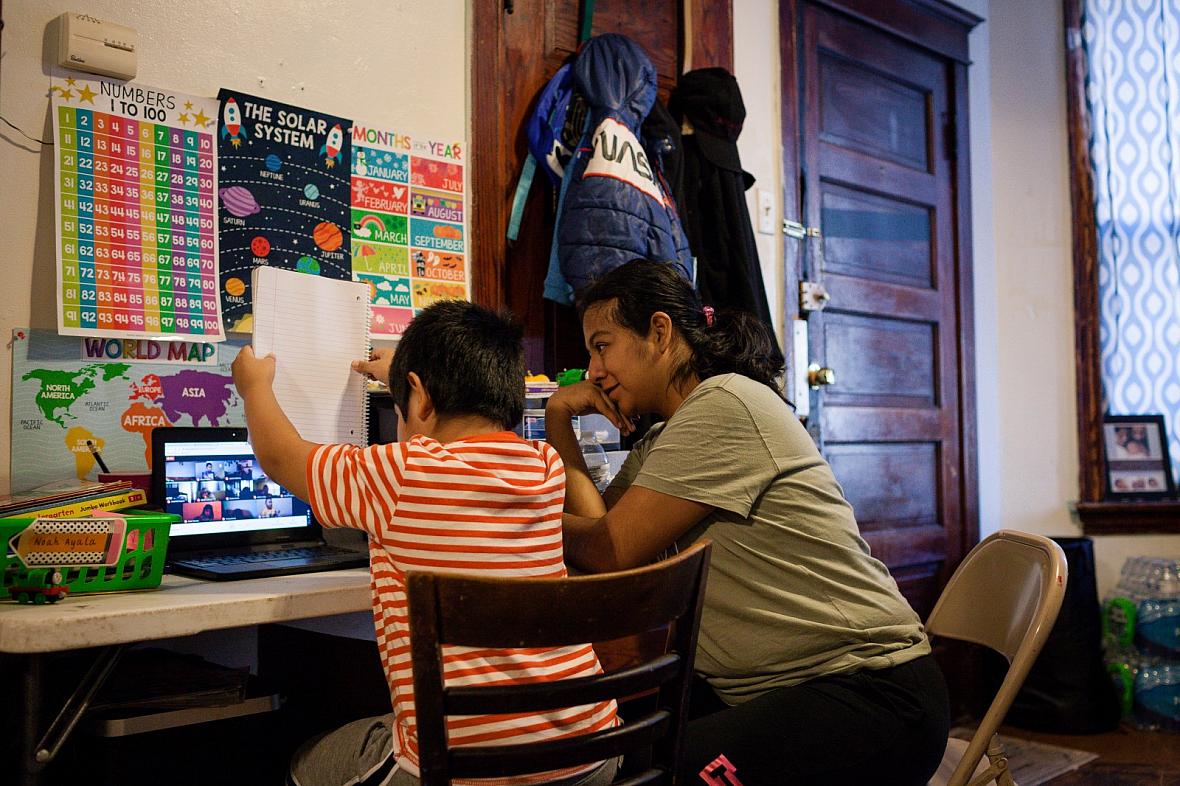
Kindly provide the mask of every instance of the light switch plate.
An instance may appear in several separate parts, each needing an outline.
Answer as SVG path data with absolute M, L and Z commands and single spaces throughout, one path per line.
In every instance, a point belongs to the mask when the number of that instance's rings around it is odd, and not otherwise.
M 771 191 L 764 189 L 758 189 L 756 193 L 757 209 L 757 231 L 762 234 L 774 235 L 775 227 L 775 208 L 774 199 Z

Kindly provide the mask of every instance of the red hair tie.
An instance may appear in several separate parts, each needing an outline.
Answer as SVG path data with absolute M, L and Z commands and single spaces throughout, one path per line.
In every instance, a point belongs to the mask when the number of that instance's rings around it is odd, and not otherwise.
M 706 326 L 712 326 L 714 319 L 714 308 L 711 306 L 705 305 L 707 306 L 703 306 L 703 311 L 705 318 Z

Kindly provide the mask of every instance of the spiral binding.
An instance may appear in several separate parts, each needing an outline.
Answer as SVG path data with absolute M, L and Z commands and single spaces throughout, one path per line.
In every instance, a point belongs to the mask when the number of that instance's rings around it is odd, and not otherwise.
M 367 384 L 361 384 L 361 424 L 362 434 L 359 443 L 361 447 L 367 447 L 369 443 L 369 436 L 370 432 L 369 425 L 370 413 L 368 388 Z M 362 357 L 367 358 L 371 356 L 372 348 L 371 334 L 372 318 L 372 309 L 367 297 L 363 299 L 359 294 L 356 298 L 358 302 L 363 302 L 365 306 L 365 315 L 364 344 Z

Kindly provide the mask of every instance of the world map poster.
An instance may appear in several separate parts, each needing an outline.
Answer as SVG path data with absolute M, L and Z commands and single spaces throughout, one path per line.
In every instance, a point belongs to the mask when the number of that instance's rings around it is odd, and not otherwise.
M 81 339 L 59 336 L 51 331 L 20 329 L 13 331 L 12 426 L 12 490 L 16 492 L 71 478 L 95 480 L 99 470 L 86 442 L 93 441 L 112 471 L 142 471 L 150 468 L 151 431 L 159 426 L 245 426 L 244 411 L 232 382 L 231 365 L 241 345 L 220 343 L 216 365 L 191 366 L 145 362 L 98 362 L 83 357 Z

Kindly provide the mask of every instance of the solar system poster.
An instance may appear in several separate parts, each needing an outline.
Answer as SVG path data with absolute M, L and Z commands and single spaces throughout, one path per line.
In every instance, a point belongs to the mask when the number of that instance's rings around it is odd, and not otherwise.
M 222 306 L 227 330 L 252 333 L 251 271 L 257 266 L 268 265 L 336 279 L 351 280 L 350 241 L 350 120 L 224 89 L 219 90 L 218 147 L 220 162 L 218 199 Z
M 469 299 L 466 247 L 465 183 L 462 142 L 437 140 L 357 122 L 352 129 L 351 201 L 353 278 L 370 285 L 371 335 L 399 338 L 416 312 L 439 299 Z

